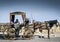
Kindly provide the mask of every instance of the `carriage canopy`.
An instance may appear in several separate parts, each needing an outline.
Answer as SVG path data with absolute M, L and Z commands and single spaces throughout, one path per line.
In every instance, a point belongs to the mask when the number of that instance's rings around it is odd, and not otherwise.
M 15 16 L 16 15 L 21 15 L 22 17 L 23 23 L 26 18 L 26 14 L 23 12 L 13 12 L 11 13 L 10 14 L 10 23 L 11 25 L 11 20 L 14 24 Z

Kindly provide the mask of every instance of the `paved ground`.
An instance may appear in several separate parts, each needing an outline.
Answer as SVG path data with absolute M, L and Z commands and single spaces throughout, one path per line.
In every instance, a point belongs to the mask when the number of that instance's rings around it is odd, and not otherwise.
M 60 42 L 60 37 L 51 37 L 50 39 L 46 38 L 40 38 L 37 36 L 36 35 L 33 39 L 29 40 L 20 40 L 22 39 L 16 40 L 3 40 L 2 38 L 1 40 L 2 36 L 1 34 L 0 36 L 1 38 L 0 38 L 0 42 Z
M 0 35 L 1 38 L 0 37 L 0 42 L 60 42 L 60 37 L 51 37 L 50 39 L 46 38 L 39 38 L 38 36 L 34 36 L 33 39 L 29 40 L 21 40 L 21 38 L 18 40 L 5 40 L 1 39 L 2 37 L 4 35 Z
M 60 37 L 57 37 L 55 38 L 46 39 L 42 38 L 36 38 L 29 40 L 0 40 L 0 42 L 60 42 Z

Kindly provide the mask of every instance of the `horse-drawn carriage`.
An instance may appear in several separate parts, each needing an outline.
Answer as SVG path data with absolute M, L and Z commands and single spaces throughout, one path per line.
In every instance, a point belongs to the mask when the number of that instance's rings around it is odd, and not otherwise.
M 33 23 L 32 24 L 29 24 L 29 20 L 28 19 L 26 19 L 26 14 L 24 12 L 12 12 L 12 13 L 10 13 L 10 24 L 8 25 L 7 26 L 5 25 L 5 26 L 3 26 L 4 28 L 1 29 L 4 35 L 4 32 L 8 33 L 6 35 L 8 39 L 13 39 L 13 38 L 16 39 L 16 36 L 15 36 L 16 34 L 15 33 L 16 31 L 15 30 L 14 24 L 11 23 L 12 22 L 14 23 L 14 20 L 15 20 L 15 15 L 21 15 L 22 16 L 23 23 L 19 25 L 19 27 L 18 27 L 18 32 L 17 32 L 19 36 L 19 33 L 18 33 L 22 29 L 22 27 L 24 27 L 24 31 L 22 36 L 24 39 L 29 38 L 29 39 L 32 38 L 34 36 L 34 33 L 36 29 L 39 29 L 40 32 L 42 33 L 42 30 L 45 30 L 45 29 L 48 30 L 48 38 L 50 38 L 49 34 L 50 35 L 49 31 L 50 32 L 51 27 L 55 24 L 57 26 L 58 21 L 57 20 L 45 21 L 45 22 L 35 22 L 33 21 Z M 7 38 L 4 36 L 4 38 Z M 1 27 L 1 26 L 0 26 Z M 31 26 L 31 27 L 30 27 Z

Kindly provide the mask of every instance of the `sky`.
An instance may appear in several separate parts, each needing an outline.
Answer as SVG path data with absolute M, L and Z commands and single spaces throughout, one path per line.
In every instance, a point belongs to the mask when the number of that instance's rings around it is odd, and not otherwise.
M 30 21 L 34 20 L 37 21 L 42 21 L 40 22 L 52 20 L 58 19 L 56 20 L 60 21 L 60 1 L 58 0 L 0 0 L 0 23 L 5 23 L 10 22 L 10 17 L 9 17 L 11 12 L 17 12 L 15 11 L 25 12 L 26 13 L 26 17 L 29 18 Z M 21 23 L 22 21 L 22 20 L 21 16 L 16 16 L 15 20 L 16 19 L 18 18 Z

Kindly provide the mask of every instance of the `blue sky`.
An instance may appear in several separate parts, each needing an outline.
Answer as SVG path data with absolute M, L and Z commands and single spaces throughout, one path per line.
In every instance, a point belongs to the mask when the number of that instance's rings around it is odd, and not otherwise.
M 42 21 L 40 22 L 45 21 L 57 19 L 59 22 L 60 20 L 60 1 L 58 0 L 0 0 L 0 20 L 1 24 L 3 21 L 3 23 L 8 22 L 10 22 L 10 17 L 9 16 L 10 12 L 14 12 L 19 11 L 25 12 L 28 19 L 29 18 L 30 20 L 34 20 L 33 19 L 37 21 Z M 15 17 L 19 19 L 19 21 L 23 22 L 22 21 L 22 18 L 21 17 L 19 18 L 19 16 L 17 16 Z

